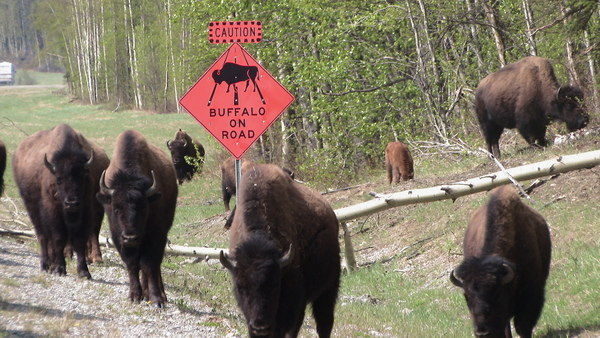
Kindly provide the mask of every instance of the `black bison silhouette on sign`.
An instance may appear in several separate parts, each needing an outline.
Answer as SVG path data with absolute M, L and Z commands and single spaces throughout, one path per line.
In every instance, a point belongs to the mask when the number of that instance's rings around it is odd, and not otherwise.
M 247 90 L 251 80 L 254 86 L 253 91 L 256 92 L 257 90 L 261 98 L 262 103 L 266 104 L 259 87 L 256 82 L 258 75 L 258 66 L 245 66 L 229 62 L 224 64 L 222 68 L 213 71 L 212 76 L 215 82 L 215 86 L 211 95 L 208 105 L 212 102 L 215 90 L 217 86 L 224 82 L 228 84 L 226 92 L 229 92 L 231 85 L 234 85 L 234 105 L 238 104 L 237 91 L 237 87 L 235 84 L 246 80 L 246 85 L 244 91 L 245 93 Z

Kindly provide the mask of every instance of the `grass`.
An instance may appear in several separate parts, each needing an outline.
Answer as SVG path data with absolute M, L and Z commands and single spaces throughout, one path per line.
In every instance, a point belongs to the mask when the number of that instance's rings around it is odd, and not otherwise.
M 471 321 L 461 291 L 448 282 L 448 274 L 462 259 L 462 238 L 469 218 L 473 211 L 486 200 L 486 193 L 462 197 L 457 200 L 407 206 L 386 211 L 349 222 L 357 258 L 361 266 L 357 271 L 342 278 L 333 335 L 339 337 L 466 337 L 472 335 Z M 102 146 L 111 158 L 114 141 L 119 133 L 127 129 L 138 129 L 150 141 L 166 151 L 165 143 L 180 127 L 201 141 L 208 153 L 202 176 L 180 187 L 175 223 L 168 236 L 173 244 L 194 246 L 227 247 L 228 233 L 222 229 L 225 219 L 221 198 L 219 164 L 229 154 L 188 114 L 159 114 L 126 110 L 113 112 L 101 106 L 84 106 L 73 103 L 56 88 L 4 88 L 0 90 L 0 136 L 7 146 L 10 157 L 22 139 L 41 129 L 46 129 L 67 121 L 91 140 Z M 600 230 L 600 172 L 598 168 L 565 174 L 536 189 L 532 195 L 537 209 L 544 215 L 552 230 L 553 252 L 551 272 L 547 287 L 547 301 L 535 331 L 537 337 L 591 337 L 600 335 L 600 240 L 597 235 Z M 163 267 L 163 276 L 168 290 L 183 297 L 171 300 L 182 311 L 193 311 L 183 296 L 201 300 L 210 306 L 215 315 L 229 319 L 240 334 L 245 335 L 245 325 L 232 293 L 230 275 L 215 260 L 190 264 L 189 258 L 166 256 Z M 499 170 L 482 157 L 462 155 L 416 157 L 416 180 L 391 190 L 385 183 L 385 175 L 382 170 L 353 183 L 362 187 L 342 192 L 325 195 L 335 209 L 369 200 L 368 191 L 387 192 L 407 188 L 423 188 L 477 176 L 484 172 L 494 172 Z M 557 156 L 598 149 L 597 141 L 589 140 L 581 144 L 547 148 L 543 151 L 520 151 L 517 145 L 503 151 L 503 162 L 507 168 L 549 159 Z M 7 184 L 6 196 L 19 199 L 10 168 L 4 173 Z M 301 337 L 314 337 L 314 322 L 308 310 Z M 45 283 L 42 275 L 33 277 L 31 283 Z M 327 186 L 327 182 L 309 183 L 314 186 Z M 103 224 L 103 235 L 108 236 L 108 226 Z M 20 220 L 30 223 L 25 214 Z M 59 334 L 61 329 L 59 324 L 54 333 Z

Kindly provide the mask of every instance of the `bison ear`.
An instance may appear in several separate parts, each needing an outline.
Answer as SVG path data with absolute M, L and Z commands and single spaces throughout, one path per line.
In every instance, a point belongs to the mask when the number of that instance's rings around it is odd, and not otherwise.
M 454 270 L 453 269 L 450 275 L 450 280 L 454 285 L 462 288 L 463 286 L 463 285 L 462 281 L 457 278 L 454 274 Z
M 104 194 L 99 192 L 99 193 L 96 194 L 96 198 L 100 203 L 105 204 L 110 204 L 111 202 L 111 196 L 107 195 Z
M 236 262 L 233 260 L 229 259 L 222 249 L 219 253 L 219 259 L 222 265 L 226 268 L 231 271 L 236 267 Z

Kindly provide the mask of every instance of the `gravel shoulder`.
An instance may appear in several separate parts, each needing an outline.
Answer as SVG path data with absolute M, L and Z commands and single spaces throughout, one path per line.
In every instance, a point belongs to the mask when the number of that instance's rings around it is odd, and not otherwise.
M 146 303 L 134 304 L 129 301 L 127 276 L 116 251 L 103 250 L 104 262 L 89 265 L 93 280 L 78 280 L 73 262 L 68 262 L 68 275 L 64 278 L 40 272 L 38 254 L 35 242 L 0 236 L 0 337 L 183 337 L 240 337 L 238 333 L 225 318 L 216 314 L 212 308 L 198 301 L 166 291 L 169 301 L 165 309 L 157 309 Z

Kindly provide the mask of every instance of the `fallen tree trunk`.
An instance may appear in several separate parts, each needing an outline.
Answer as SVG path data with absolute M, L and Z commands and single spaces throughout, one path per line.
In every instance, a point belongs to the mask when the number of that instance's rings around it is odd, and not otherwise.
M 511 183 L 509 176 L 518 181 L 528 180 L 584 168 L 591 168 L 600 164 L 600 150 L 579 154 L 563 156 L 556 159 L 550 160 L 513 168 L 468 180 L 430 188 L 410 190 L 386 195 L 376 195 L 376 199 L 359 204 L 335 210 L 338 220 L 343 223 L 360 217 L 367 216 L 385 210 L 399 206 L 452 199 L 479 192 L 490 190 L 495 187 Z M 202 257 L 218 259 L 221 250 L 227 253 L 228 249 L 200 247 L 188 247 L 168 244 L 164 254 L 197 257 Z M 34 238 L 36 234 L 32 231 L 21 231 L 17 232 L 2 230 L 0 234 Z M 100 242 L 109 247 L 114 245 L 111 239 L 100 236 Z M 351 257 L 347 260 L 351 263 L 356 261 Z M 349 236 L 345 236 L 345 241 L 349 241 Z M 351 247 L 351 243 L 345 245 Z
M 510 183 L 510 176 L 518 181 L 528 180 L 584 168 L 592 168 L 600 163 L 600 150 L 565 156 L 554 159 L 509 169 L 505 172 L 501 171 L 465 181 L 448 184 L 430 188 L 409 190 L 385 195 L 376 195 L 376 199 L 359 204 L 335 210 L 336 216 L 340 222 L 344 222 L 392 208 L 410 204 L 425 203 L 457 198 L 463 196 L 493 189 L 493 188 Z

